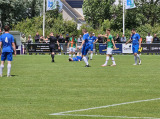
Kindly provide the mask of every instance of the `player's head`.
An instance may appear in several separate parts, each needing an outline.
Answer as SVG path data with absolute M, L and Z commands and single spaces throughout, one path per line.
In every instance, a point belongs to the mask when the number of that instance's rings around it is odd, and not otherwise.
M 106 29 L 106 33 L 109 34 L 110 33 L 110 29 Z
M 90 37 L 94 35 L 92 34 L 94 33 L 90 32 Z
M 73 33 L 72 36 L 73 40 L 75 37 L 75 35 Z
M 150 33 L 148 33 L 148 36 L 150 36 Z
M 52 36 L 55 34 L 52 32 L 49 34 Z
M 83 34 L 87 33 L 87 31 L 88 30 L 84 29 L 82 30 Z
M 156 33 L 155 35 L 154 33 L 154 37 L 157 37 Z
M 71 58 L 69 58 L 69 61 L 73 61 L 73 59 Z
M 135 34 L 136 32 L 136 30 L 134 28 L 131 30 L 132 34 Z
M 6 32 L 9 32 L 10 28 L 7 24 L 4 28 L 5 33 Z

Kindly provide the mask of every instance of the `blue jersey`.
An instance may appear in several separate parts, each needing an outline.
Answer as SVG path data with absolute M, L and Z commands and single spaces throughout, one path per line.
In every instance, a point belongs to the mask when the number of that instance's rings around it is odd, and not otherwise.
M 133 34 L 131 38 L 132 40 L 133 45 L 139 45 L 139 42 L 140 36 L 137 32 L 136 34 Z
M 2 50 L 2 54 L 4 52 L 13 52 L 12 43 L 14 43 L 14 38 L 11 34 L 7 33 L 6 33 L 0 36 L 0 42 L 2 42 L 2 48 L 3 46 Z
M 89 44 L 89 34 L 88 33 L 83 35 L 83 40 L 85 40 L 84 46 L 90 45 Z
M 93 44 L 93 43 L 97 38 L 95 36 L 91 36 L 90 38 L 89 36 L 89 44 Z

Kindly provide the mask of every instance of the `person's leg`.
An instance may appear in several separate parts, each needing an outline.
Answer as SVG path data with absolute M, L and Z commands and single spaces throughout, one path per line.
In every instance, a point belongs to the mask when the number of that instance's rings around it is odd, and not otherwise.
M 91 51 L 90 60 L 92 60 L 93 54 L 93 44 L 91 44 Z
M 75 57 L 75 48 L 72 48 L 73 53 L 73 57 Z
M 109 54 L 106 54 L 106 59 L 105 64 L 101 65 L 103 66 L 107 66 L 109 59 Z
M 134 53 L 134 57 L 135 63 L 134 65 L 137 65 L 137 53 Z
M 11 71 L 11 61 L 8 61 L 7 70 L 7 77 L 11 77 L 10 73 Z
M 115 66 L 116 64 L 113 56 L 111 54 L 110 57 L 113 63 L 111 66 Z
M 51 53 L 52 62 L 54 62 L 54 54 L 56 53 L 52 52 Z
M 0 72 L 0 77 L 2 77 L 4 66 L 5 61 L 1 61 Z
M 25 50 L 23 47 L 23 55 Z
M 86 45 L 85 47 L 83 47 L 82 52 L 83 58 L 83 60 L 88 68 L 89 65 L 86 55 L 88 51 L 88 47 Z
M 75 52 L 73 52 L 73 57 L 75 57 Z

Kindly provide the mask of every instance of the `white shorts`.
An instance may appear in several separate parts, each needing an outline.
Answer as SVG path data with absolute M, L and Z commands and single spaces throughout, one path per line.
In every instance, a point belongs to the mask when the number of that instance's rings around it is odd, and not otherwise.
M 106 54 L 112 55 L 113 48 L 107 48 Z
M 71 47 L 69 48 L 69 52 L 75 52 L 75 48 Z
M 25 45 L 22 44 L 22 48 L 25 48 Z

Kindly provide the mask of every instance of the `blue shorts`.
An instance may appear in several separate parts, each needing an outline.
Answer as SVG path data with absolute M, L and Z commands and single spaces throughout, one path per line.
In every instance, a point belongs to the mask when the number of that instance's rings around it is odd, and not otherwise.
M 139 45 L 132 45 L 133 54 L 134 53 L 138 53 Z
M 1 56 L 1 61 L 5 61 L 7 58 L 7 61 L 13 61 L 12 52 L 3 52 Z
M 93 51 L 93 44 L 90 44 L 90 50 Z
M 87 55 L 88 52 L 90 47 L 88 44 L 87 46 L 83 46 L 82 51 L 82 55 Z

